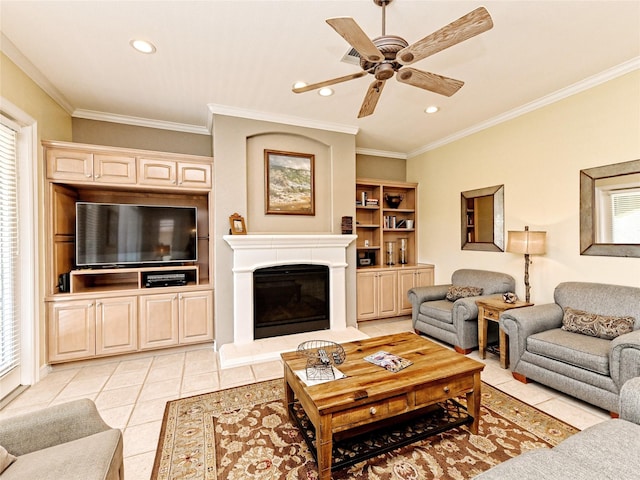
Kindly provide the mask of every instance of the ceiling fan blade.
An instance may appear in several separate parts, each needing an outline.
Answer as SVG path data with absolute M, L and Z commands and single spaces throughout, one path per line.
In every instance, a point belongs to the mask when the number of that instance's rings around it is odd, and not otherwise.
M 404 48 L 398 52 L 396 58 L 399 63 L 406 65 L 413 63 L 466 40 L 486 31 L 493 27 L 493 21 L 487 10 L 483 6 L 476 9 L 415 43 Z
M 397 81 L 414 86 L 436 93 L 450 97 L 457 92 L 464 84 L 464 82 L 432 73 L 419 70 L 409 67 L 404 67 L 397 74 Z
M 359 78 L 367 74 L 366 70 L 356 73 L 320 82 L 302 87 L 292 88 L 293 93 L 302 93 L 321 88 L 343 82 L 354 79 Z
M 357 118 L 361 118 L 373 114 L 382 91 L 385 84 L 385 80 L 375 80 L 369 87 L 362 104 Z
M 384 60 L 384 56 L 360 27 L 352 17 L 339 17 L 327 19 L 326 22 L 354 48 L 362 57 L 371 62 L 377 63 Z

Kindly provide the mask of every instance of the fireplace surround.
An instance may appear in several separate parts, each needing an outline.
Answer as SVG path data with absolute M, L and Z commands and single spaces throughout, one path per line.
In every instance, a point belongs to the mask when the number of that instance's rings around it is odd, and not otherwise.
M 233 265 L 234 343 L 238 345 L 248 344 L 254 341 L 254 332 L 253 275 L 255 270 L 268 267 L 299 264 L 324 265 L 329 269 L 329 330 L 342 330 L 347 328 L 346 317 L 346 249 L 357 237 L 353 235 L 320 234 L 316 235 L 269 235 L 257 234 L 255 235 L 227 235 L 223 237 L 233 250 Z

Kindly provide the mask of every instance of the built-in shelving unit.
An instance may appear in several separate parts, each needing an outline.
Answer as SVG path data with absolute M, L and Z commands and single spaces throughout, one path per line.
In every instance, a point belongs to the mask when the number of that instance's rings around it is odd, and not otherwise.
M 411 307 L 406 296 L 406 291 L 414 286 L 433 285 L 434 269 L 433 265 L 417 264 L 417 210 L 418 206 L 417 183 L 394 182 L 372 179 L 356 179 L 356 223 L 358 268 L 357 277 L 357 317 L 359 321 L 365 320 L 411 314 Z

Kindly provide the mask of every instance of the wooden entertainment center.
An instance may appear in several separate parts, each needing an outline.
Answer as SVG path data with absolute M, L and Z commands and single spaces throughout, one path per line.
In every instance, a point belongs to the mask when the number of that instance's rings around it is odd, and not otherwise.
M 213 159 L 209 157 L 50 141 L 43 141 L 46 170 L 45 214 L 46 222 L 46 290 L 47 352 L 49 364 L 196 343 L 213 342 L 213 194 L 212 187 Z M 101 203 L 137 204 L 197 207 L 197 239 L 198 261 L 168 265 L 149 265 L 118 268 L 77 268 L 75 256 L 76 231 L 75 204 L 79 201 Z M 171 286 L 151 286 L 145 279 L 149 274 L 185 273 L 186 284 Z M 58 280 L 62 274 L 68 274 L 68 288 L 61 293 Z

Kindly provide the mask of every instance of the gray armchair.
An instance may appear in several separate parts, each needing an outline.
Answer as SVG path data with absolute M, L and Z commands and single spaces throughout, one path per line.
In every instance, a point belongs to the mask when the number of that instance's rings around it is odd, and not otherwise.
M 500 316 L 500 326 L 509 336 L 510 363 L 515 379 L 525 382 L 531 379 L 614 413 L 618 411 L 619 395 L 622 385 L 631 378 L 640 376 L 640 288 L 595 283 L 567 282 L 558 285 L 554 292 L 554 303 L 509 310 Z M 609 339 L 562 330 L 565 307 L 605 316 L 632 317 L 635 321 L 631 331 Z
M 0 476 L 4 480 L 32 479 L 45 480 L 124 480 L 122 432 L 109 427 L 101 418 L 93 402 L 87 398 L 49 407 L 39 411 L 0 420 L 0 445 L 17 458 Z
M 469 353 L 478 346 L 478 331 L 477 320 L 478 310 L 476 300 L 489 297 L 499 297 L 504 293 L 515 290 L 515 281 L 513 277 L 504 273 L 481 270 L 461 269 L 453 272 L 451 284 L 412 288 L 408 293 L 408 297 L 412 305 L 412 321 L 416 333 L 424 333 L 454 346 L 457 351 L 464 354 Z M 461 298 L 452 302 L 446 299 L 446 294 L 452 285 L 459 286 L 468 286 L 482 288 L 482 294 L 477 296 Z M 490 339 L 497 339 L 497 332 L 490 332 Z

